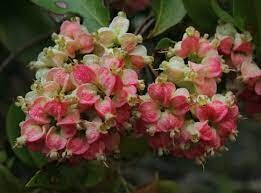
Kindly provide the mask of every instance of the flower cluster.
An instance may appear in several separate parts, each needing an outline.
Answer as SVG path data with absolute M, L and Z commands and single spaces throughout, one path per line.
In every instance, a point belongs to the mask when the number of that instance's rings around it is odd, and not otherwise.
M 226 149 L 225 145 L 229 139 L 235 139 L 237 132 L 237 121 L 239 113 L 238 108 L 235 102 L 235 98 L 232 92 L 227 92 L 223 95 L 217 93 L 217 85 L 220 81 L 222 74 L 228 72 L 228 65 L 224 63 L 218 51 L 216 41 L 208 39 L 207 35 L 201 37 L 198 31 L 191 27 L 188 27 L 181 41 L 176 43 L 175 47 L 169 49 L 167 56 L 172 58 L 168 61 L 163 61 L 160 67 L 162 73 L 157 77 L 156 82 L 148 86 L 148 90 L 146 95 L 141 97 L 141 101 L 135 115 L 137 119 L 135 130 L 138 135 L 145 136 L 152 148 L 158 150 L 160 154 L 165 153 L 169 153 L 177 157 L 185 157 L 190 159 L 194 159 L 199 163 L 204 162 L 207 156 L 212 155 Z
M 207 35 L 200 37 L 200 33 L 192 27 L 186 28 L 186 32 L 183 36 L 182 41 L 177 42 L 174 48 L 170 48 L 170 49 L 167 55 L 170 57 L 176 55 L 167 62 L 163 62 L 160 67 L 168 77 L 168 79 L 176 84 L 181 87 L 185 86 L 186 87 L 188 86 L 190 91 L 206 95 L 210 97 L 214 95 L 217 91 L 217 83 L 221 77 L 224 70 L 225 72 L 225 65 L 222 64 L 221 58 L 213 42 L 207 39 Z
M 253 115 L 261 113 L 261 70 L 258 66 L 253 59 L 253 46 L 251 42 L 252 38 L 249 32 L 240 33 L 230 24 L 221 24 L 217 27 L 215 37 L 218 43 L 218 49 L 219 53 L 223 56 L 226 62 L 236 73 L 236 78 L 232 78 L 233 84 L 231 85 L 236 85 L 234 89 L 242 100 L 245 105 L 245 109 L 248 113 Z
M 151 57 L 147 56 L 147 52 L 145 47 L 138 44 L 142 42 L 142 37 L 127 32 L 129 25 L 129 21 L 123 13 L 119 13 L 113 20 L 108 28 L 102 28 L 93 34 L 89 33 L 86 28 L 79 24 L 79 20 L 66 21 L 61 25 L 59 34 L 53 34 L 55 45 L 44 49 L 39 55 L 37 61 L 31 62 L 30 67 L 37 69 L 35 82 L 25 97 L 18 97 L 17 105 L 20 105 L 26 114 L 26 120 L 21 123 L 21 135 L 17 140 L 17 145 L 25 145 L 29 148 L 34 151 L 42 152 L 50 158 L 55 160 L 81 158 L 89 160 L 96 159 L 104 159 L 106 155 L 117 152 L 121 133 L 130 126 L 129 120 L 131 115 L 131 109 L 135 106 L 138 101 L 137 93 L 139 89 L 144 89 L 144 85 L 143 81 L 138 79 L 138 72 L 144 65 L 152 61 Z
M 139 79 L 139 72 L 147 64 L 152 63 L 153 58 L 147 55 L 147 49 L 142 45 L 142 36 L 128 33 L 129 21 L 121 11 L 112 21 L 109 27 L 103 27 L 91 35 L 80 23 L 78 19 L 63 22 L 59 34 L 53 34 L 54 46 L 46 48 L 39 54 L 37 61 L 31 62 L 30 67 L 37 69 L 36 79 L 26 97 L 18 97 L 18 104 L 26 114 L 26 120 L 21 123 L 21 135 L 17 140 L 17 146 L 25 145 L 31 150 L 40 152 L 55 160 L 83 158 L 89 160 L 106 158 L 106 156 L 118 151 L 121 137 L 131 131 L 136 135 L 146 138 L 150 146 L 161 154 L 168 153 L 178 157 L 185 157 L 201 163 L 209 156 L 220 152 L 226 148 L 226 144 L 229 139 L 235 139 L 237 132 L 237 121 L 239 114 L 234 95 L 226 90 L 219 94 L 218 84 L 221 80 L 223 74 L 230 72 L 232 68 L 240 71 L 244 82 L 259 95 L 260 93 L 260 72 L 252 60 L 252 48 L 247 35 L 226 36 L 219 25 L 215 38 L 211 39 L 206 35 L 202 36 L 192 27 L 187 28 L 182 40 L 176 43 L 175 47 L 169 49 L 167 55 L 170 59 L 161 63 L 160 67 L 162 71 L 153 83 L 148 86 L 146 95 L 139 95 L 139 90 L 145 89 L 145 83 Z

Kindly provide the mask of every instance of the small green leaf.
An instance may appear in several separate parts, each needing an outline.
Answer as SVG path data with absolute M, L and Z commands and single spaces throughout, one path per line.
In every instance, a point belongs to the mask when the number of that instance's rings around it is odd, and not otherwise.
M 20 136 L 20 130 L 19 123 L 25 119 L 25 116 L 21 109 L 16 106 L 13 104 L 12 104 L 9 109 L 6 120 L 6 132 L 9 142 L 12 148 L 15 144 L 16 138 Z M 29 166 L 34 167 L 33 161 L 31 157 L 29 152 L 24 148 L 14 148 L 13 150 L 15 154 L 21 161 Z
M 149 33 L 149 37 L 154 37 L 160 34 L 168 29 L 173 26 L 180 22 L 184 17 L 186 15 L 186 11 L 183 4 L 182 0 L 153 0 L 152 3 L 152 8 L 155 14 L 156 18 L 156 20 L 154 28 L 150 34 Z
M 157 44 L 155 48 L 155 49 L 159 50 L 160 49 L 167 49 L 175 44 L 175 41 L 172 40 L 168 38 L 164 38 L 160 40 Z
M 103 1 L 101 0 L 73 0 L 75 1 L 69 0 L 30 0 L 36 4 L 56 13 L 60 14 L 64 14 L 71 13 L 78 14 L 82 16 L 84 20 L 84 24 L 87 28 L 89 30 L 92 32 L 96 31 L 98 28 L 107 26 L 109 22 L 109 10 L 103 5 Z
M 218 17 L 217 19 L 217 17 L 213 11 L 210 2 L 210 0 L 183 0 L 183 2 L 189 16 L 195 24 L 196 24 L 201 28 L 204 30 L 209 31 L 214 31 L 216 27 Z

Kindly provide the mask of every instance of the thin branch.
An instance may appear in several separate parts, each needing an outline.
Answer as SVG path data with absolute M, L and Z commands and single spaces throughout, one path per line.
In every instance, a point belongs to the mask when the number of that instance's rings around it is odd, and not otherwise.
M 51 35 L 52 32 L 47 32 L 49 33 L 42 34 L 37 37 L 32 39 L 25 44 L 20 47 L 19 47 L 14 51 L 5 59 L 3 61 L 0 65 L 0 72 L 2 72 L 5 67 L 13 60 L 24 51 L 29 48 L 36 44 L 37 43 L 47 38 Z
M 143 35 L 152 24 L 154 23 L 155 19 L 153 18 L 153 14 L 151 13 L 147 16 L 149 17 L 146 17 L 139 27 L 135 30 L 135 34 L 137 35 L 138 34 Z

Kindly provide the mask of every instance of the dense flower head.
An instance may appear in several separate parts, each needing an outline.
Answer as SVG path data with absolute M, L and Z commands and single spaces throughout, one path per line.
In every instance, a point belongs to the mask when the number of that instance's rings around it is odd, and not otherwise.
M 217 89 L 217 84 L 222 75 L 225 66 L 222 61 L 214 42 L 209 40 L 207 34 L 201 37 L 199 32 L 192 27 L 186 28 L 186 32 L 183 36 L 182 40 L 176 43 L 174 48 L 170 48 L 167 56 L 170 57 L 169 61 L 164 61 L 160 66 L 163 71 L 163 73 L 167 75 L 169 80 L 182 87 L 186 85 L 190 91 L 195 93 L 200 94 L 206 95 L 211 97 L 216 93 Z
M 232 25 L 227 23 L 223 24 L 222 23 L 217 27 L 215 36 L 218 46 L 218 50 L 225 60 L 226 63 L 235 71 L 236 75 L 236 79 L 231 78 L 233 82 L 239 82 L 240 79 L 240 84 L 237 84 L 235 89 L 234 89 L 241 100 L 244 104 L 246 112 L 253 115 L 261 113 L 261 109 L 256 107 L 258 107 L 261 105 L 261 101 L 259 100 L 261 96 L 261 70 L 258 66 L 253 59 L 253 53 L 254 47 L 251 41 L 252 38 L 249 32 L 239 33 Z
M 120 136 L 129 125 L 131 110 L 138 102 L 138 98 L 137 91 L 144 88 L 144 82 L 138 78 L 138 73 L 141 68 L 152 61 L 152 57 L 147 56 L 147 51 L 145 47 L 141 45 L 142 38 L 131 33 L 127 33 L 129 26 L 129 21 L 123 13 L 119 13 L 113 20 L 108 28 L 102 28 L 93 34 L 89 33 L 86 28 L 81 25 L 78 19 L 63 22 L 60 28 L 60 33 L 52 36 L 55 43 L 53 47 L 46 48 L 39 54 L 38 59 L 30 64 L 32 68 L 37 68 L 36 79 L 31 87 L 31 91 L 27 93 L 25 97 L 18 97 L 18 103 L 22 108 L 26 114 L 26 120 L 20 123 L 21 129 L 21 135 L 17 140 L 17 145 L 26 145 L 30 150 L 41 152 L 51 159 L 58 160 L 80 158 L 89 160 L 96 159 L 105 159 L 106 156 L 119 150 Z
M 21 135 L 17 140 L 17 146 L 26 145 L 30 150 L 43 153 L 49 158 L 55 160 L 75 160 L 82 159 L 91 160 L 95 159 L 104 160 L 108 156 L 119 151 L 119 146 L 123 135 L 133 134 L 137 137 L 144 137 L 151 148 L 158 151 L 160 155 L 165 154 L 170 154 L 177 157 L 184 157 L 195 160 L 199 163 L 203 163 L 207 157 L 218 153 L 225 149 L 228 140 L 236 138 L 239 113 L 234 94 L 222 89 L 222 94 L 218 94 L 218 84 L 224 74 L 235 70 L 240 72 L 240 77 L 250 90 L 260 96 L 261 91 L 261 71 L 253 61 L 252 56 L 253 49 L 250 43 L 249 34 L 240 35 L 232 28 L 224 27 L 228 31 L 224 32 L 222 26 L 218 26 L 215 38 L 210 39 L 207 35 L 201 36 L 199 32 L 192 27 L 187 28 L 182 40 L 176 43 L 167 53 L 168 60 L 160 64 L 161 73 L 156 77 L 155 82 L 146 86 L 144 82 L 140 77 L 142 67 L 152 64 L 153 58 L 147 55 L 147 49 L 142 45 L 142 36 L 127 32 L 130 24 L 125 14 L 121 12 L 112 21 L 108 27 L 102 27 L 92 34 L 83 26 L 77 18 L 70 21 L 64 21 L 61 26 L 59 34 L 52 35 L 55 45 L 44 49 L 39 55 L 36 61 L 31 62 L 30 66 L 36 70 L 35 79 L 30 91 L 23 97 L 18 97 L 18 104 L 26 114 L 25 120 L 20 123 Z M 142 96 L 139 91 L 146 88 L 146 92 Z

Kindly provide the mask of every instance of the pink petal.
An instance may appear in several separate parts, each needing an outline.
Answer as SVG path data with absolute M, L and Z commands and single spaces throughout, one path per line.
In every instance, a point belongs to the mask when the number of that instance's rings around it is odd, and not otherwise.
M 45 132 L 45 129 L 41 126 L 36 123 L 36 122 L 31 119 L 29 119 L 24 122 L 23 123 L 21 127 L 21 135 L 25 137 L 27 142 L 34 142 L 40 139 L 44 136 Z
M 227 37 L 223 39 L 222 39 L 219 44 L 218 49 L 219 53 L 225 55 L 229 56 L 231 52 L 233 44 L 233 40 L 232 37 Z
M 111 73 L 107 68 L 101 67 L 98 70 L 98 74 L 99 82 L 103 88 L 106 95 L 109 96 L 110 96 L 115 86 L 116 82 L 116 77 L 113 75 Z
M 68 125 L 75 125 L 79 122 L 80 118 L 80 115 L 78 111 L 74 111 L 72 112 L 71 112 L 64 117 L 64 118 L 57 122 L 58 127 L 59 126 Z
M 91 144 L 88 149 L 83 156 L 85 159 L 90 160 L 97 159 L 97 155 L 102 154 L 104 152 L 105 148 L 105 146 L 103 142 L 99 141 L 96 142 Z
M 160 110 L 158 108 L 157 104 L 151 101 L 147 102 L 145 102 L 141 103 L 139 107 L 139 111 L 141 115 L 141 119 L 146 122 L 148 123 L 152 123 L 155 122 L 159 119 L 160 115 Z
M 120 135 L 117 133 L 112 133 L 108 135 L 106 135 L 103 139 L 103 141 L 105 145 L 106 150 L 110 152 L 118 149 L 120 142 Z
M 164 133 L 160 132 L 162 133 L 156 133 L 154 136 L 150 137 L 149 138 L 149 142 L 150 146 L 154 149 L 158 149 L 163 148 L 163 149 L 167 148 L 172 144 L 172 140 L 169 135 L 169 133 Z
M 61 127 L 61 131 L 60 131 L 62 136 L 66 138 L 67 139 L 72 137 L 75 136 L 76 132 L 77 134 L 77 130 L 76 125 L 62 125 Z
M 52 101 L 49 101 L 45 104 L 43 108 L 44 108 L 44 110 L 47 114 L 52 116 L 53 117 L 57 120 L 59 120 L 66 114 L 68 106 L 68 104 L 60 102 L 61 101 L 54 100 L 50 100 Z
M 138 74 L 133 70 L 129 69 L 125 69 L 124 71 L 123 69 L 122 80 L 124 85 L 126 86 L 133 85 L 137 85 L 138 83 Z
M 76 93 L 77 98 L 78 96 L 79 102 L 80 104 L 90 106 L 94 104 L 95 102 L 99 100 L 100 96 L 98 95 L 97 94 L 97 90 L 98 90 L 96 86 L 92 84 L 88 83 L 83 85 L 82 85 L 77 88 Z
M 46 140 L 45 140 L 47 147 L 51 150 L 59 150 L 63 149 L 66 145 L 67 141 L 67 139 L 63 137 L 63 136 L 58 133 L 57 132 L 55 127 L 51 127 L 46 136 Z
M 215 79 L 209 78 L 211 79 L 207 78 L 203 78 L 202 80 L 198 81 L 196 81 L 196 89 L 199 94 L 202 94 L 206 95 L 210 97 L 214 95 L 216 93 L 217 89 L 217 84 Z
M 73 154 L 78 155 L 84 154 L 88 149 L 89 148 L 89 144 L 87 142 L 85 138 L 84 138 L 77 137 L 73 138 L 69 140 L 68 141 L 67 146 L 66 144 L 66 149 L 72 152 Z
M 175 115 L 183 115 L 187 113 L 190 109 L 190 105 L 188 101 L 190 96 L 190 95 L 187 89 L 183 88 L 178 88 L 174 93 L 174 95 L 170 102 L 172 108 Z
M 44 108 L 43 107 L 47 101 L 48 100 L 44 97 L 38 97 L 34 102 L 32 106 L 29 108 L 29 112 L 28 113 L 31 118 L 35 121 L 40 124 L 46 124 L 50 122 L 49 117 L 48 119 L 48 114 L 46 113 Z
M 126 105 L 120 107 L 116 109 L 116 119 L 118 124 L 122 124 L 127 121 L 128 121 L 131 115 L 131 108 L 128 104 L 124 104 Z
M 77 39 L 78 44 L 79 42 L 80 52 L 83 54 L 90 53 L 92 52 L 94 48 L 94 44 L 93 39 L 91 35 L 87 33 L 83 33 L 79 35 L 78 34 Z
M 112 101 L 109 96 L 108 98 L 107 96 L 103 99 L 99 99 L 95 104 L 95 108 L 98 113 L 101 117 L 105 117 L 108 114 L 114 114 L 115 109 L 114 108 Z
M 250 55 L 248 54 L 252 54 L 253 50 L 253 48 L 251 42 L 244 42 L 239 45 L 235 47 L 234 46 L 234 51 L 238 52 L 242 52 L 242 53 Z
M 167 105 L 169 102 L 171 98 L 173 93 L 175 90 L 176 89 L 174 84 L 170 82 L 165 82 L 167 83 L 154 83 L 149 85 L 148 89 L 148 93 L 152 99 L 160 102 L 164 104 L 162 105 Z
M 94 71 L 89 67 L 85 65 L 79 64 L 77 64 L 77 66 L 76 64 L 72 73 L 73 78 L 76 84 L 79 85 L 86 83 L 90 83 L 94 81 L 95 81 L 96 77 L 96 75 Z
M 221 61 L 219 57 L 217 56 L 211 56 L 213 57 L 208 57 L 203 60 L 202 63 L 208 67 L 205 70 L 205 76 L 208 78 L 213 78 L 220 77 L 222 74 Z
M 61 26 L 60 29 L 60 34 L 73 38 L 77 36 L 77 35 L 81 30 L 81 26 L 79 22 L 77 21 L 73 22 L 69 21 L 64 21 Z
M 176 128 L 181 128 L 183 124 L 183 120 L 179 119 L 173 115 L 169 113 L 165 112 L 161 114 L 161 116 L 158 121 L 157 126 L 157 131 L 160 132 L 167 132 L 171 130 L 178 129 Z

